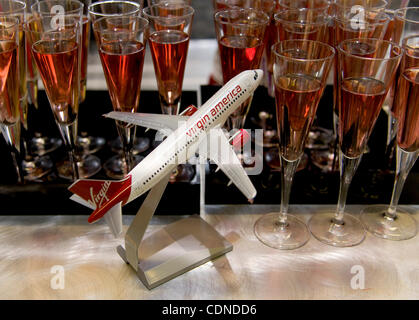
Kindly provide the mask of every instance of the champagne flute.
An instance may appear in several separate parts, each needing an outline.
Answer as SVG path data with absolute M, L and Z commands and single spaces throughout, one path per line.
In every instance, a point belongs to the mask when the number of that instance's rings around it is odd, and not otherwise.
M 79 175 L 77 163 L 74 153 L 76 133 L 76 123 L 77 119 L 79 102 L 80 80 L 81 34 L 83 4 L 75 0 L 65 1 L 69 8 L 63 4 L 61 13 L 49 14 L 42 14 L 33 11 L 34 16 L 25 25 L 25 31 L 32 49 L 32 53 L 41 77 L 56 121 L 68 153 L 72 169 L 73 179 L 78 179 Z
M 40 126 L 35 126 L 33 136 L 27 143 L 27 153 L 37 161 L 39 159 L 48 159 L 47 154 L 52 152 L 62 145 L 62 141 L 60 138 L 44 136 L 39 132 Z M 27 38 L 26 36 L 26 77 L 28 96 L 28 107 L 33 106 L 35 110 L 39 110 L 38 101 L 39 79 L 39 73 L 32 55 L 32 50 Z M 40 1 L 36 0 L 26 0 L 26 14 L 25 21 L 29 20 L 32 16 L 31 6 Z M 36 170 L 40 167 L 36 164 L 32 166 Z M 28 162 L 28 167 L 30 167 L 32 163 Z M 29 160 L 25 159 L 24 164 Z
M 352 39 L 359 39 L 368 38 L 383 39 L 390 19 L 381 9 L 381 1 L 376 3 L 377 7 L 366 7 L 364 12 L 365 16 L 364 24 L 360 26 L 353 21 L 354 15 L 344 5 L 338 5 L 335 9 L 335 16 L 333 19 L 333 46 L 337 49 L 338 44 L 345 40 Z M 333 131 L 335 143 L 333 150 L 333 162 L 328 161 L 330 171 L 335 170 L 338 154 L 337 155 L 338 135 L 338 126 L 339 122 L 338 111 L 338 85 L 339 81 L 338 58 L 336 55 L 335 59 L 334 74 L 333 82 L 334 80 L 333 103 L 332 109 L 333 111 Z M 330 159 L 331 154 L 325 156 Z
M 105 162 L 103 166 L 106 174 L 110 177 L 117 179 L 121 178 L 130 170 L 127 166 L 126 155 L 128 152 L 130 162 L 134 165 L 140 162 L 144 158 L 138 154 L 148 149 L 150 142 L 148 138 L 144 137 L 136 137 L 136 126 L 122 130 L 118 129 L 118 138 L 111 141 L 110 144 L 112 150 L 119 154 L 112 157 Z M 100 47 L 100 39 L 95 30 L 99 28 L 96 25 L 102 24 L 101 28 L 106 27 L 106 22 L 105 17 L 137 16 L 141 16 L 141 12 L 143 4 L 142 0 L 137 2 L 129 1 L 97 1 L 88 6 L 92 27 L 93 33 L 95 37 L 98 51 Z
M 32 13 L 37 16 L 49 15 L 53 12 L 60 13 L 59 9 L 60 5 L 67 14 L 74 14 L 81 17 L 81 27 L 80 80 L 79 106 L 84 101 L 86 92 L 87 61 L 89 37 L 89 18 L 87 14 L 87 6 L 91 1 L 79 1 L 79 3 L 83 5 L 81 10 L 77 4 L 70 2 L 66 2 L 66 0 L 45 0 L 34 3 L 31 8 Z M 80 179 L 81 178 L 89 178 L 101 170 L 101 163 L 99 158 L 93 155 L 88 152 L 89 146 L 93 147 L 93 152 L 96 147 L 93 143 L 89 144 L 93 139 L 83 139 L 77 136 L 75 143 L 75 148 L 74 153 Z M 70 160 L 63 160 L 57 164 L 58 175 L 62 178 L 71 180 L 73 176 L 72 171 L 72 166 Z M 74 130 L 77 135 L 78 128 L 78 120 L 77 118 L 74 124 L 75 128 Z M 79 142 L 85 142 L 81 145 Z
M 148 21 L 142 18 L 133 16 L 121 16 L 119 17 L 105 17 L 96 21 L 94 25 L 94 30 L 100 42 L 99 50 L 101 61 L 113 107 L 115 111 L 132 112 L 137 112 L 140 95 L 142 74 L 148 30 Z M 132 140 L 128 140 L 127 137 L 135 136 L 135 126 L 124 123 L 116 120 L 117 129 L 123 144 L 125 165 L 124 176 L 135 167 L 132 157 Z
M 272 79 L 273 61 L 271 50 L 272 45 L 276 42 L 276 32 L 275 21 L 273 17 L 276 4 L 274 0 L 214 0 L 213 3 L 214 12 L 226 9 L 239 8 L 246 9 L 251 8 L 264 11 L 269 17 L 269 23 L 266 28 L 264 42 L 265 42 L 263 55 L 260 64 L 261 68 L 264 72 L 264 86 L 266 86 L 268 90 L 268 94 L 273 97 L 274 88 Z M 264 137 L 264 146 L 270 146 L 274 144 L 272 138 L 277 135 L 275 130 L 266 130 L 265 125 L 266 120 L 265 116 L 273 119 L 273 115 L 264 110 L 259 112 L 260 125 L 262 126 Z M 217 74 L 222 74 L 220 56 L 221 55 L 217 51 L 215 65 Z
M 142 10 L 144 15 L 149 21 L 150 25 L 150 35 L 148 40 L 150 47 L 158 88 L 161 108 L 163 114 L 178 115 L 180 109 L 184 74 L 194 13 L 194 9 L 185 3 L 181 2 L 159 2 L 158 4 L 152 5 Z M 192 164 L 186 164 L 181 164 L 176 168 L 171 176 L 171 181 L 190 181 L 195 173 Z
M 372 38 L 383 39 L 388 24 L 390 20 L 388 16 L 383 12 L 388 3 L 384 0 L 375 0 L 370 2 L 366 2 L 362 0 L 336 0 L 333 6 L 333 33 L 334 37 L 333 41 L 333 45 L 337 50 L 337 47 L 342 41 L 357 38 Z M 335 58 L 334 88 L 333 125 L 335 135 L 337 138 L 338 113 L 337 93 L 338 83 L 338 70 L 337 55 Z M 360 24 L 356 15 L 358 12 L 352 12 L 352 7 L 359 5 L 364 8 L 364 16 L 365 20 L 363 24 Z
M 19 183 L 24 183 L 24 175 L 20 159 L 20 131 L 21 125 L 20 121 L 19 108 L 19 50 L 21 50 L 19 38 L 20 21 L 17 17 L 0 15 L 0 42 L 1 40 L 0 52 L 0 128 L 8 146 L 10 148 L 13 161 L 17 174 Z
M 309 222 L 309 228 L 314 237 L 325 244 L 344 247 L 357 245 L 365 239 L 365 229 L 361 222 L 353 216 L 345 213 L 345 207 L 348 189 L 366 147 L 367 143 L 401 59 L 403 49 L 394 43 L 382 40 L 365 38 L 345 40 L 338 45 L 339 81 L 338 85 L 339 125 L 340 190 L 337 208 L 335 213 L 328 212 L 314 215 Z
M 401 45 L 401 40 L 407 36 L 419 33 L 419 8 L 415 7 L 407 7 L 403 8 L 400 8 L 388 14 L 392 15 L 392 22 L 386 35 L 388 39 Z M 396 82 L 394 82 L 384 104 L 384 109 L 388 117 L 388 128 L 386 144 L 387 149 L 387 155 L 388 153 L 391 161 L 392 157 L 393 149 L 389 147 L 394 145 L 394 141 L 397 134 L 397 118 L 395 117 L 394 102 L 394 97 L 397 90 Z
M 150 23 L 150 32 L 149 43 L 155 71 L 158 88 L 161 107 L 163 114 L 178 115 L 180 107 L 183 81 L 192 23 L 194 13 L 194 9 L 190 6 L 183 3 L 172 3 L 162 2 L 143 9 L 143 13 Z
M 27 8 L 25 2 L 13 0 L 0 0 L 0 15 L 12 16 L 18 18 L 19 22 L 19 47 L 21 48 L 19 51 L 19 105 L 21 125 L 20 130 L 20 134 L 22 145 L 21 156 L 22 160 L 20 164 L 24 173 L 25 180 L 31 181 L 40 178 L 51 171 L 53 165 L 49 157 L 34 157 L 31 152 L 30 143 L 30 138 L 28 128 L 28 95 L 26 74 L 27 70 L 25 43 L 25 39 L 23 30 L 23 26 L 25 18 L 25 12 Z
M 265 32 L 267 27 L 270 22 L 270 18 L 264 11 L 251 8 L 247 9 L 233 8 L 219 11 L 214 15 L 216 32 L 218 42 L 223 78 L 223 82 L 226 83 L 236 75 L 245 70 L 258 69 L 260 65 L 264 48 Z M 242 129 L 252 101 L 253 95 L 249 99 L 240 106 L 229 118 L 226 125 L 229 130 L 234 129 Z
M 366 207 L 362 212 L 361 219 L 368 231 L 378 237 L 393 240 L 404 240 L 412 238 L 417 234 L 417 227 L 415 219 L 410 216 L 409 213 L 399 208 L 398 203 L 405 182 L 410 171 L 418 157 L 419 153 L 419 33 L 403 39 L 402 46 L 405 51 L 400 69 L 394 103 L 397 120 L 398 121 L 396 165 L 396 172 L 390 206 L 379 205 Z
M 302 246 L 309 240 L 309 233 L 306 224 L 296 217 L 288 214 L 289 196 L 294 175 L 304 151 L 305 143 L 327 80 L 328 74 L 332 66 L 335 53 L 334 48 L 322 42 L 307 40 L 285 40 L 274 45 L 272 49 L 275 56 L 274 71 L 275 95 L 280 151 L 281 167 L 281 206 L 280 211 L 264 215 L 255 223 L 254 231 L 259 240 L 270 247 L 281 249 L 294 249 Z
M 19 48 L 25 48 L 25 39 L 23 29 L 23 24 L 25 20 L 25 15 L 26 5 L 24 1 L 14 0 L 0 0 L 0 14 L 10 16 L 17 17 L 20 23 L 19 28 Z M 21 49 L 19 51 L 19 103 L 20 119 L 23 128 L 27 129 L 27 97 L 26 74 L 25 50 Z

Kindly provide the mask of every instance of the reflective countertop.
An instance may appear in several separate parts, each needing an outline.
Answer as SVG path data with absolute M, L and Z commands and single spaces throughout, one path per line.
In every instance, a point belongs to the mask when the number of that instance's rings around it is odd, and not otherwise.
M 304 247 L 290 251 L 281 251 L 267 247 L 258 241 L 253 232 L 253 224 L 261 214 L 277 210 L 279 206 L 267 205 L 256 205 L 230 206 L 215 205 L 206 207 L 206 213 L 200 216 L 233 244 L 233 251 L 215 260 L 200 266 L 150 291 L 145 288 L 134 272 L 117 254 L 116 247 L 124 242 L 122 237 L 115 240 L 103 222 L 91 225 L 87 224 L 87 216 L 74 215 L 38 216 L 0 216 L 0 299 L 419 299 L 419 236 L 406 241 L 396 242 L 380 239 L 368 234 L 364 242 L 356 247 L 346 248 L 337 248 L 324 245 L 312 237 Z M 328 210 L 333 210 L 335 206 L 299 205 L 290 207 L 290 211 L 307 222 L 311 215 Z M 145 236 L 180 218 L 180 216 L 154 216 Z M 408 211 L 419 221 L 419 206 L 402 206 Z M 346 210 L 357 215 L 363 207 L 351 204 Z M 124 216 L 124 224 L 127 229 L 134 216 Z

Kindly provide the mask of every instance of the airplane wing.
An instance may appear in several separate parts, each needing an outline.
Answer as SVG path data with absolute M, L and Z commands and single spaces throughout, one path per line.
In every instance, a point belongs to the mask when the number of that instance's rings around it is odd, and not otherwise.
M 208 158 L 218 165 L 218 166 L 226 175 L 249 200 L 253 199 L 256 195 L 256 190 L 253 185 L 227 138 L 221 129 L 211 129 L 209 136 L 208 152 L 207 154 Z
M 121 121 L 140 126 L 164 132 L 168 130 L 173 131 L 177 129 L 180 121 L 186 122 L 189 116 L 179 116 L 159 114 L 139 113 L 122 112 L 118 112 L 112 111 L 112 112 L 105 114 L 104 117 L 110 118 Z

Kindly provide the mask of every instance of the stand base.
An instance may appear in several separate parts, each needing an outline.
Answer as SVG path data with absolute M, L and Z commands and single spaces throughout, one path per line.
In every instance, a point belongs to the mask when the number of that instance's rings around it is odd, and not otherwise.
M 232 250 L 233 246 L 211 226 L 198 216 L 194 216 L 169 224 L 160 230 L 155 232 L 141 242 L 139 249 L 139 262 L 138 266 L 132 266 L 136 271 L 139 278 L 148 289 L 152 289 L 188 271 L 220 256 Z M 125 262 L 129 264 L 126 254 L 126 250 L 122 246 L 118 246 L 117 252 Z

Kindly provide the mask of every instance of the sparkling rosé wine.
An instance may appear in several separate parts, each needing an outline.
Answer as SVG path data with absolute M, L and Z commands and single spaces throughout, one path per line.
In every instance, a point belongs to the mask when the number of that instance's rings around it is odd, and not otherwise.
M 161 30 L 151 34 L 149 38 L 150 47 L 154 65 L 161 101 L 168 105 L 176 107 L 181 95 L 185 67 L 189 40 L 189 36 L 182 31 L 174 30 Z
M 339 122 L 339 141 L 342 152 L 348 157 L 358 157 L 363 153 L 367 142 L 379 114 L 385 98 L 385 87 L 383 82 L 372 78 L 363 77 L 365 78 L 350 78 L 344 79 L 340 85 Z
M 113 106 L 115 111 L 132 112 L 136 112 L 139 103 L 141 83 L 145 49 L 144 45 L 140 42 L 133 40 L 125 41 L 114 41 L 107 43 L 102 43 L 100 50 L 100 55 L 104 72 Z
M 78 92 L 79 80 L 77 67 L 78 59 L 78 47 L 76 41 L 66 40 L 41 40 L 34 43 L 32 46 L 33 57 L 36 63 L 50 102 L 54 114 L 57 121 L 62 124 L 70 124 L 75 121 L 78 110 Z
M 19 107 L 18 103 L 19 97 L 18 72 L 17 59 L 17 46 L 15 42 L 11 41 L 0 41 L 0 123 L 7 125 L 15 124 L 19 119 Z
M 259 68 L 260 63 L 264 47 L 263 40 L 256 37 L 246 36 L 227 36 L 220 39 L 219 46 L 223 78 L 224 83 L 226 83 L 232 78 L 244 70 L 250 70 Z
M 280 144 L 280 152 L 281 156 L 290 161 L 297 160 L 302 154 L 306 139 L 315 116 L 318 104 L 322 94 L 322 89 L 321 82 L 317 79 L 307 75 L 297 74 L 288 74 L 275 79 L 275 95 L 277 120 Z
M 90 21 L 88 17 L 83 15 L 82 31 L 81 54 L 81 72 L 80 79 L 81 83 L 80 94 L 80 102 L 83 102 L 85 100 L 86 92 L 87 64 L 88 60 L 89 41 L 90 35 Z
M 399 104 L 398 109 L 398 133 L 397 138 L 399 147 L 408 152 L 413 152 L 419 150 L 419 68 L 411 68 L 413 69 L 408 69 L 403 72 L 399 79 L 397 98 Z

